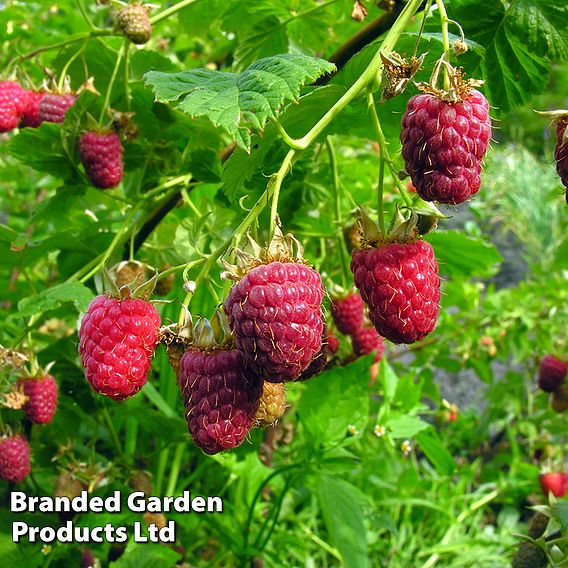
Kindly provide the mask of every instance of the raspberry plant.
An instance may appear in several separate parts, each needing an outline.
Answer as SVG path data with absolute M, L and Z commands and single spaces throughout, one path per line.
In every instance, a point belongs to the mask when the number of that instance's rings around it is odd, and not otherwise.
M 185 0 L 157 4 L 58 0 L 57 4 L 5 2 L 0 9 L 2 72 L 0 79 L 0 159 L 3 188 L 0 357 L 0 462 L 5 494 L 15 487 L 33 495 L 127 492 L 143 470 L 145 493 L 221 495 L 226 503 L 223 516 L 177 516 L 176 546 L 91 544 L 13 545 L 6 529 L 14 517 L 7 509 L 0 537 L 0 564 L 33 566 L 99 562 L 103 565 L 289 566 L 298 564 L 364 566 L 505 566 L 517 561 L 516 534 L 525 534 L 526 502 L 541 504 L 548 528 L 517 549 L 559 566 L 566 552 L 564 507 L 539 491 L 539 476 L 565 468 L 567 391 L 560 374 L 567 356 L 566 222 L 563 112 L 553 111 L 554 130 L 543 136 L 544 123 L 531 110 L 565 107 L 568 14 L 562 0 L 511 2 L 396 0 L 392 2 Z M 133 513 L 75 515 L 73 522 L 89 526 L 132 522 Z M 555 353 L 552 379 L 538 365 Z M 139 520 L 163 524 L 169 519 L 146 512 Z M 537 135 L 534 143 L 517 131 L 520 122 Z M 523 274 L 517 279 L 507 271 L 521 257 Z M 59 521 L 39 513 L 31 518 L 39 526 Z

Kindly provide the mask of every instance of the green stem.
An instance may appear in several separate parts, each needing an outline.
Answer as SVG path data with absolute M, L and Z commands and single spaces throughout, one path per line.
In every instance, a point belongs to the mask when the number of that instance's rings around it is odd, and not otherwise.
M 180 265 L 170 268 L 159 273 L 157 277 L 157 281 L 161 280 L 172 274 L 176 273 L 183 270 L 191 269 L 200 265 L 205 262 L 205 258 L 201 258 L 196 260 Z
M 138 421 L 132 417 L 128 417 L 126 423 L 125 446 L 125 454 L 130 457 L 134 456 L 136 449 L 138 430 Z
M 130 112 L 131 108 L 131 105 L 129 89 L 129 56 L 130 42 L 126 42 L 124 49 L 124 96 L 126 103 L 127 112 Z
M 296 468 L 301 467 L 301 464 L 290 464 L 292 465 L 285 466 L 271 473 L 258 488 L 253 498 L 246 520 L 244 534 L 244 544 L 243 548 L 246 550 L 248 546 L 249 534 L 256 504 L 259 499 L 263 489 L 270 481 L 279 475 Z
M 186 443 L 179 443 L 176 447 L 172 464 L 170 471 L 167 488 L 165 494 L 167 496 L 173 496 L 175 492 L 181 466 L 183 455 L 186 445 Z
M 115 64 L 109 83 L 106 93 L 104 102 L 101 111 L 99 118 L 99 124 L 103 123 L 103 119 L 109 108 L 110 100 L 112 91 L 118 72 L 122 59 L 124 55 L 128 49 L 129 41 L 127 38 L 124 42 L 122 50 L 118 51 L 117 58 Z
M 385 237 L 387 234 L 385 221 L 384 214 L 384 167 L 385 163 L 384 154 L 380 151 L 379 164 L 378 189 L 377 196 L 378 218 L 380 231 Z
M 22 63 L 24 61 L 32 58 L 46 51 L 60 49 L 73 43 L 98 37 L 111 36 L 116 35 L 113 31 L 105 30 L 98 30 L 79 34 L 78 35 L 57 43 L 38 48 L 26 54 L 14 57 L 7 67 L 9 68 L 16 64 Z
M 137 206 L 115 236 L 113 240 L 105 252 L 100 255 L 100 259 L 90 271 L 78 280 L 82 283 L 87 281 L 101 269 L 124 238 L 124 236 L 128 231 L 131 222 L 137 211 Z
M 277 522 L 281 511 L 284 499 L 292 484 L 294 477 L 292 474 L 286 480 L 280 496 L 276 505 L 275 511 L 272 516 L 272 523 L 263 541 L 261 538 L 269 521 L 270 517 L 266 518 L 255 542 L 253 547 L 261 551 L 266 547 L 275 528 Z
M 168 462 L 169 454 L 169 449 L 166 448 L 161 451 L 159 457 L 156 475 L 156 479 L 154 491 L 157 496 L 161 495 L 161 493 L 166 466 Z
M 276 225 L 279 196 L 282 183 L 284 178 L 290 169 L 297 150 L 291 149 L 286 155 L 279 170 L 274 179 L 273 186 L 273 193 L 270 220 L 269 242 L 272 239 Z M 250 225 L 254 220 L 253 218 L 249 224 Z
M 343 225 L 342 220 L 341 207 L 340 190 L 336 156 L 334 145 L 330 135 L 326 139 L 326 146 L 328 154 L 329 163 L 332 175 L 332 183 L 334 195 L 335 217 L 339 253 L 341 269 L 341 277 L 343 290 L 347 288 L 347 276 L 349 269 L 347 259 L 347 252 L 342 230 Z
M 97 30 L 88 14 L 87 13 L 83 5 L 81 0 L 76 0 L 76 4 L 78 8 L 79 11 L 91 29 L 92 31 Z
M 376 108 L 372 92 L 369 90 L 367 94 L 368 109 L 370 113 L 371 121 L 377 137 L 381 159 L 387 166 L 394 182 L 405 203 L 408 207 L 412 207 L 412 201 L 401 182 L 395 169 L 388 148 L 387 142 L 381 127 Z M 382 187 L 378 189 L 382 192 Z M 380 198 L 381 204 L 382 202 L 382 198 Z M 379 215 L 381 209 L 379 207 Z
M 305 136 L 299 139 L 291 139 L 295 149 L 306 149 L 342 111 L 351 102 L 370 84 L 380 84 L 383 68 L 381 52 L 389 52 L 393 50 L 400 36 L 414 14 L 420 7 L 422 0 L 410 0 L 394 23 L 369 64 L 357 80 L 348 90 L 324 115 Z
M 84 41 L 80 48 L 71 56 L 64 67 L 61 72 L 60 77 L 58 84 L 59 91 L 62 91 L 65 80 L 68 70 L 73 62 L 83 51 L 86 45 L 86 41 Z
M 201 1 L 199 0 L 183 0 L 150 18 L 150 24 L 154 25 L 163 20 L 166 19 L 179 11 L 192 4 Z
M 449 34 L 448 25 L 449 21 L 446 10 L 444 5 L 443 0 L 436 0 L 438 10 L 440 14 L 441 28 L 443 39 L 444 49 L 444 53 L 442 57 L 447 59 L 449 57 L 450 49 Z M 449 91 L 450 87 L 450 81 L 447 69 L 443 68 L 444 78 L 444 89 Z
M 123 451 L 118 436 L 111 418 L 109 414 L 108 410 L 105 406 L 102 411 L 103 416 L 116 448 L 117 453 L 122 457 Z

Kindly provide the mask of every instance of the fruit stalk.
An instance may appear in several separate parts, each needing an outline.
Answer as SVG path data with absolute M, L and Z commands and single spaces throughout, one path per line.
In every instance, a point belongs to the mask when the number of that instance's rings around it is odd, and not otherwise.
M 444 5 L 443 0 L 436 0 L 437 5 L 440 16 L 442 36 L 443 36 L 444 52 L 442 58 L 446 59 L 449 56 L 450 48 L 448 26 L 449 21 L 446 10 Z M 444 89 L 449 90 L 450 86 L 450 82 L 447 70 L 444 67 Z
M 129 39 L 126 39 L 123 44 L 122 50 L 118 52 L 116 60 L 108 86 L 105 96 L 104 102 L 101 111 L 99 118 L 99 123 L 102 123 L 107 112 L 109 108 L 110 100 L 111 95 L 121 62 L 125 53 L 127 52 L 129 43 Z
M 324 115 L 312 128 L 306 135 L 299 139 L 290 139 L 293 143 L 292 148 L 305 149 L 311 145 L 327 127 L 342 111 L 348 105 L 370 84 L 380 84 L 382 77 L 383 65 L 381 54 L 391 52 L 412 17 L 422 4 L 422 0 L 410 0 L 394 23 L 369 64 L 360 76 L 348 90 Z
M 347 258 L 347 253 L 345 243 L 342 232 L 342 222 L 340 192 L 339 178 L 338 174 L 335 148 L 330 135 L 326 139 L 326 145 L 329 159 L 329 163 L 332 174 L 332 181 L 334 196 L 335 213 L 336 231 L 338 231 L 338 246 L 341 268 L 341 279 L 343 289 L 347 288 L 347 275 L 349 272 L 349 264 Z
M 169 475 L 168 482 L 166 490 L 166 496 L 174 496 L 176 487 L 182 462 L 184 450 L 186 445 L 185 443 L 179 443 L 176 447 L 172 464 Z
M 153 25 L 173 15 L 179 11 L 192 4 L 201 1 L 199 0 L 182 0 L 176 4 L 166 9 L 161 12 L 150 18 L 150 23 Z
M 376 134 L 382 161 L 386 163 L 393 180 L 406 205 L 411 208 L 412 201 L 399 178 L 394 168 L 392 160 L 388 151 L 386 138 L 385 138 L 376 109 L 373 93 L 369 89 L 367 96 L 368 107 L 370 112 L 372 124 Z M 381 213 L 383 210 L 383 205 L 382 196 L 379 199 L 379 222 Z M 383 226 L 379 226 L 385 235 L 384 224 L 383 218 Z

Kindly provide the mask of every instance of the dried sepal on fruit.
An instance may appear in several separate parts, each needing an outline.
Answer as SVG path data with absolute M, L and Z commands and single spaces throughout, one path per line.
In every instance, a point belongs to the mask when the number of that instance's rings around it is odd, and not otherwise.
M 411 343 L 423 339 L 435 328 L 439 309 L 440 289 L 440 279 L 438 275 L 438 267 L 432 246 L 417 235 L 415 214 L 406 220 L 400 215 L 389 234 L 385 235 L 363 210 L 361 212 L 360 220 L 363 231 L 362 248 L 355 250 L 352 255 L 351 267 L 356 285 L 368 307 L 369 317 L 379 335 L 396 343 Z
M 431 82 L 417 84 L 424 93 L 410 98 L 402 119 L 401 141 L 403 146 L 402 151 L 407 170 L 419 195 L 423 200 L 451 204 L 462 203 L 479 191 L 481 180 L 482 159 L 487 151 L 491 135 L 491 125 L 488 102 L 480 92 L 473 88 L 482 82 L 472 79 L 464 80 L 460 69 L 456 69 L 441 59 L 435 69 Z M 444 68 L 449 78 L 449 89 L 443 89 L 435 86 L 440 68 Z
M 324 289 L 319 273 L 307 265 L 304 259 L 302 246 L 291 234 L 283 235 L 278 226 L 271 242 L 262 247 L 249 237 L 250 252 L 236 250 L 237 265 L 225 265 L 227 269 L 222 276 L 236 281 L 224 303 L 224 309 L 235 338 L 235 344 L 243 353 L 254 372 L 266 380 L 273 382 L 282 382 L 296 380 L 310 364 L 321 348 L 324 323 L 321 304 L 324 293 Z

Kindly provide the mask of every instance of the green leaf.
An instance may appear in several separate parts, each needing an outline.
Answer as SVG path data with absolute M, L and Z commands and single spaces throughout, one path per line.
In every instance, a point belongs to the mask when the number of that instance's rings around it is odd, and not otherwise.
M 425 239 L 433 245 L 439 265 L 440 273 L 452 277 L 467 277 L 471 276 L 482 277 L 487 277 L 496 273 L 498 266 L 503 260 L 495 246 L 477 238 L 472 238 L 458 231 L 451 230 L 449 231 L 438 231 L 426 235 Z
M 389 419 L 385 424 L 385 426 L 389 432 L 390 436 L 394 438 L 403 438 L 405 439 L 413 437 L 419 432 L 429 427 L 429 424 L 416 417 L 410 416 L 400 416 Z
M 46 289 L 38 294 L 22 299 L 18 304 L 18 317 L 27 317 L 41 314 L 47 311 L 57 308 L 63 304 L 68 302 L 72 302 L 78 312 L 84 312 L 94 297 L 91 290 L 79 282 L 67 282 Z
M 385 400 L 388 401 L 392 401 L 394 397 L 397 390 L 398 378 L 391 366 L 389 364 L 386 358 L 382 358 L 380 362 L 380 367 L 379 376 L 384 385 L 383 384 Z
M 481 68 L 491 103 L 504 112 L 529 101 L 533 94 L 544 91 L 547 87 L 550 70 L 550 59 L 564 59 L 568 57 L 568 15 L 565 0 L 514 0 L 508 3 L 498 1 L 488 2 L 484 0 L 451 0 L 448 9 L 449 16 L 462 24 L 467 37 L 485 47 L 485 55 Z M 468 74 L 475 75 L 475 69 L 471 69 Z
M 55 176 L 66 177 L 72 172 L 72 167 L 63 147 L 62 142 L 61 128 L 60 124 L 44 123 L 38 128 L 30 128 L 24 129 L 7 144 L 4 146 L 7 153 L 35 170 L 42 172 L 47 172 Z
M 568 530 L 568 502 L 557 501 L 556 503 L 551 504 L 551 507 L 554 518 L 559 522 L 562 531 L 564 532 Z
M 350 568 L 364 568 L 368 566 L 368 559 L 366 535 L 363 515 L 359 502 L 359 495 L 357 489 L 349 483 L 341 479 L 337 479 L 325 474 L 321 474 L 316 478 L 317 493 L 324 521 L 332 543 L 340 552 L 343 558 L 344 564 Z
M 136 543 L 131 541 L 128 545 L 123 555 L 117 560 L 108 564 L 112 568 L 152 568 L 156 566 L 167 568 L 175 565 L 180 558 L 180 554 L 169 548 L 160 544 L 148 543 Z
M 455 471 L 456 465 L 451 455 L 443 445 L 438 435 L 432 427 L 418 433 L 414 438 L 426 456 L 440 474 L 449 475 Z
M 240 74 L 201 69 L 176 73 L 166 73 L 151 71 L 145 75 L 146 84 L 152 86 L 157 101 L 174 103 L 180 109 L 192 117 L 205 116 L 216 126 L 224 129 L 243 148 L 249 151 L 251 143 L 251 134 L 261 132 L 268 120 L 277 116 L 284 104 L 299 100 L 301 87 L 312 82 L 323 74 L 333 71 L 336 66 L 321 59 L 300 55 L 284 54 L 258 60 Z
M 286 27 L 276 16 L 271 16 L 259 22 L 251 31 L 247 36 L 243 37 L 235 51 L 233 67 L 237 70 L 241 70 L 251 63 L 263 57 L 288 52 L 288 37 Z
M 300 419 L 307 433 L 307 437 L 316 444 L 325 443 L 334 443 L 342 440 L 346 436 L 349 425 L 354 425 L 359 432 L 364 431 L 368 418 L 368 376 L 373 357 L 369 356 L 358 359 L 353 363 L 342 367 L 338 367 L 324 373 L 310 380 L 307 384 L 307 389 L 302 395 L 298 409 Z

